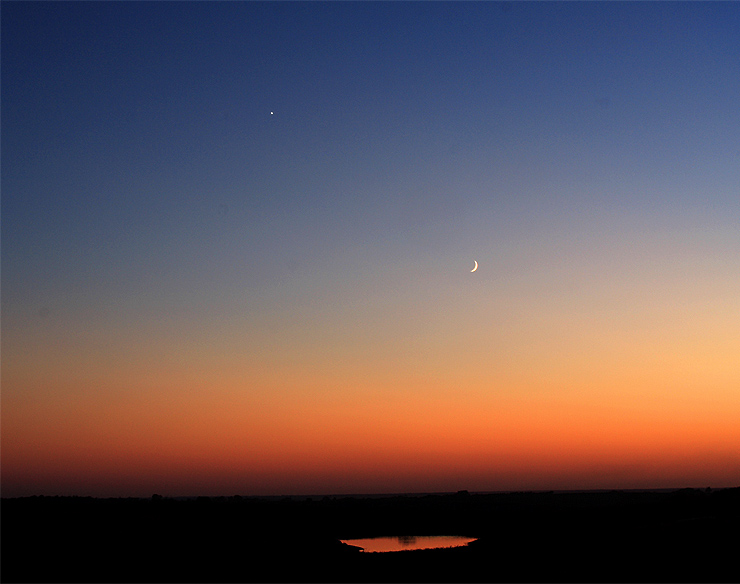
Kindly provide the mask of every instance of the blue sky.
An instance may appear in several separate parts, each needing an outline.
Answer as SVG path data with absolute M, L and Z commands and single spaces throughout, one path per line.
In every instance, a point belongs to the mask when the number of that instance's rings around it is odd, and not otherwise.
M 25 237 L 61 247 L 99 248 L 85 263 L 126 262 L 160 242 L 164 248 L 203 247 L 233 226 L 240 244 L 250 247 L 248 231 L 267 230 L 272 260 L 289 264 L 293 253 L 322 255 L 339 241 L 421 238 L 422 247 L 468 231 L 497 230 L 519 219 L 522 231 L 534 228 L 516 215 L 543 222 L 596 212 L 618 215 L 706 210 L 720 220 L 734 200 L 738 115 L 737 10 L 730 4 L 605 4 L 519 3 L 503 8 L 497 4 L 260 4 L 78 5 L 12 5 L 5 38 L 4 97 L 5 207 L 10 246 Z M 708 179 L 718 184 L 711 198 L 694 188 Z
M 261 379 L 278 394 L 293 395 L 310 376 L 347 388 L 368 375 L 382 387 L 454 379 L 477 395 L 484 386 L 508 395 L 526 370 L 543 372 L 526 382 L 540 396 L 555 391 L 547 379 L 580 378 L 579 367 L 607 378 L 622 367 L 620 358 L 660 368 L 650 355 L 701 356 L 691 374 L 712 379 L 709 392 L 733 385 L 739 373 L 724 360 L 737 340 L 740 251 L 740 10 L 735 3 L 446 2 L 382 3 L 77 3 L 9 2 L 2 6 L 2 281 L 4 417 L 22 409 L 9 399 L 39 391 L 63 397 L 70 386 L 95 387 L 102 375 L 120 375 L 135 386 L 155 387 L 163 363 L 188 365 L 200 380 L 218 371 Z M 254 354 L 293 372 L 268 382 Z M 151 379 L 132 364 L 146 356 L 153 359 Z M 49 379 L 30 381 L 31 363 L 41 364 Z M 409 369 L 398 378 L 398 354 L 408 358 Z M 481 264 L 475 279 L 464 280 L 476 259 Z M 638 370 L 629 378 L 655 389 Z

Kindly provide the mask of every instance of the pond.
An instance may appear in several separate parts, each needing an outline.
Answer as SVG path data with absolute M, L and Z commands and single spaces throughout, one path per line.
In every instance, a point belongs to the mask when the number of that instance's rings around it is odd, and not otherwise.
M 340 540 L 344 543 L 362 548 L 364 552 L 385 552 L 441 548 L 458 547 L 466 545 L 477 538 L 458 536 L 394 536 L 392 537 L 381 537 L 358 539 L 348 539 Z

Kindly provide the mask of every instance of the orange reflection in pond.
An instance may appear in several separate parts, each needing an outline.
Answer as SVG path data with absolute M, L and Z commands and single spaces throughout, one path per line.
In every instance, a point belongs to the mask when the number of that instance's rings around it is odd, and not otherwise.
M 393 537 L 381 537 L 358 539 L 350 539 L 340 540 L 344 543 L 362 548 L 366 552 L 386 552 L 412 550 L 457 547 L 466 545 L 477 538 L 458 536 L 395 536 Z

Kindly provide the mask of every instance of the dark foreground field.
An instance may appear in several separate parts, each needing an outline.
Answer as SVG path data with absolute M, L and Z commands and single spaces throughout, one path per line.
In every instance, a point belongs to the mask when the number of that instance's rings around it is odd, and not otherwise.
M 156 497 L 147 500 L 38 497 L 2 500 L 2 566 L 0 576 L 3 582 L 242 582 L 257 581 L 318 582 L 499 581 L 513 582 L 596 581 L 740 582 L 740 488 L 716 490 L 682 490 L 671 492 L 633 492 L 470 494 L 362 498 L 315 498 L 311 500 L 270 500 L 234 497 L 180 501 Z M 375 554 L 361 553 L 340 543 L 339 539 L 392 535 L 426 535 L 466 535 L 480 539 L 464 548 Z

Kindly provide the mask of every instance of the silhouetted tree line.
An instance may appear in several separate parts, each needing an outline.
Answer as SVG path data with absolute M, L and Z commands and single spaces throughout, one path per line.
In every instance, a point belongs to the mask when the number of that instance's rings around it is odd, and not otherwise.
M 326 497 L 319 499 L 268 499 L 234 496 L 177 500 L 155 494 L 149 499 L 98 499 L 86 497 L 33 497 L 1 500 L 2 549 L 0 579 L 4 582 L 154 582 L 469 581 L 621 581 L 738 582 L 740 574 L 736 557 L 740 544 L 740 488 L 732 489 L 687 489 L 670 492 L 625 492 L 468 494 L 374 497 Z M 469 535 L 480 539 L 463 548 L 378 554 L 359 553 L 338 540 L 386 535 Z

